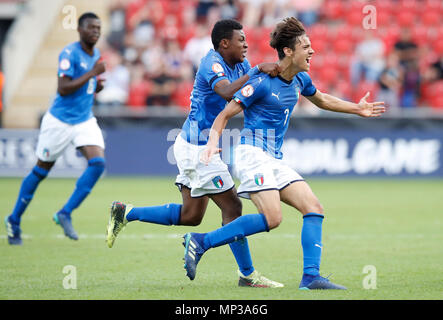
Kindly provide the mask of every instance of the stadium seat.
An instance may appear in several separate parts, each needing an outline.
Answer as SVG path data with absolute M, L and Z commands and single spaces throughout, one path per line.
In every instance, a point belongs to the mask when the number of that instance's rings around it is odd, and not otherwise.
M 343 17 L 344 9 L 344 5 L 342 0 L 328 0 L 330 1 L 325 1 L 321 7 L 320 12 L 321 15 L 326 19 L 331 20 L 335 20 L 340 19 Z
M 414 13 L 410 11 L 401 11 L 403 12 L 399 12 L 396 16 L 398 25 L 402 27 L 411 27 L 409 26 L 415 25 L 416 17 Z
M 331 65 L 326 65 L 321 69 L 318 71 L 320 72 L 319 77 L 320 77 L 322 82 L 329 85 L 330 84 L 334 83 L 337 79 L 338 75 L 337 69 L 335 66 Z
M 350 10 L 346 15 L 346 22 L 351 26 L 361 26 L 363 21 L 364 16 L 361 10 Z
M 354 43 L 348 38 L 344 37 L 334 42 L 334 51 L 338 54 L 344 54 L 349 55 L 353 53 L 354 47 Z
M 438 55 L 443 55 L 443 41 L 435 41 L 433 47 L 433 48 Z
M 426 10 L 421 16 L 421 20 L 424 25 L 428 27 L 436 27 L 440 25 L 443 19 L 442 14 L 439 12 L 438 11 Z

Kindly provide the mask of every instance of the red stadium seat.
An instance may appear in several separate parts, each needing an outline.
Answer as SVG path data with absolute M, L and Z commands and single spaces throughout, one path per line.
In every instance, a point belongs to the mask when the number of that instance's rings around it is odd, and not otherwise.
M 320 70 L 319 71 L 319 76 L 322 82 L 326 84 L 330 84 L 335 82 L 336 80 L 337 82 L 338 75 L 337 68 L 334 66 L 330 65 L 326 65 Z
M 415 42 L 419 45 L 426 44 L 428 41 L 429 43 L 429 38 L 428 33 L 429 35 L 429 29 L 427 26 L 420 24 L 413 26 L 412 30 L 412 35 L 414 42 Z
M 364 15 L 361 10 L 352 10 L 346 14 L 346 22 L 351 26 L 362 26 Z
M 433 48 L 435 52 L 439 55 L 443 55 L 443 41 L 437 41 L 435 42 L 434 43 Z
M 377 14 L 380 14 L 381 12 L 389 14 L 393 14 L 395 13 L 395 9 L 396 3 L 395 5 L 393 1 L 381 0 L 376 0 L 374 4 L 374 5 L 377 9 Z
M 415 25 L 416 18 L 415 14 L 410 11 L 401 11 L 403 12 L 399 12 L 396 16 L 398 25 L 399 25 L 402 27 L 409 27 L 413 25 Z
M 311 39 L 311 43 L 313 39 L 314 39 L 318 41 L 327 41 L 328 32 L 329 28 L 325 25 L 321 23 L 317 23 L 307 29 L 307 34 Z
M 425 11 L 431 11 L 440 12 L 443 10 L 443 6 L 441 2 L 441 0 L 426 0 L 426 2 L 424 6 L 425 7 Z
M 326 18 L 326 19 L 335 20 L 340 19 L 343 17 L 344 9 L 344 5 L 342 0 L 328 0 L 330 1 L 325 1 L 320 10 L 322 16 Z
M 354 48 L 354 44 L 350 39 L 346 38 L 342 37 L 344 38 L 338 39 L 338 40 L 334 42 L 334 49 L 337 54 L 344 54 L 349 55 L 353 53 Z
M 441 18 L 443 18 L 441 13 L 437 11 L 433 11 L 431 10 L 424 12 L 421 16 L 421 20 L 424 25 L 428 27 L 436 27 L 440 25 L 443 19 Z

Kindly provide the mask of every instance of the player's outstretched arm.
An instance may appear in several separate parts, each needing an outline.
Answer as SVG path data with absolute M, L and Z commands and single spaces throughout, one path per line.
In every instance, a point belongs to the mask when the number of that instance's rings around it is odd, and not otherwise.
M 269 75 L 273 77 L 277 76 L 281 71 L 280 66 L 276 63 L 262 63 L 251 69 L 247 74 L 246 74 L 231 83 L 229 80 L 222 80 L 217 83 L 214 88 L 214 91 L 224 99 L 227 101 L 230 101 L 235 93 L 248 81 L 253 74 L 261 72 Z
M 87 72 L 80 77 L 75 79 L 68 77 L 58 77 L 58 86 L 57 90 L 59 94 L 63 96 L 68 95 L 73 93 L 83 86 L 91 77 L 97 76 L 105 72 L 105 64 L 102 60 L 98 60 L 94 66 L 93 69 Z
M 367 99 L 371 93 L 367 92 L 365 95 L 359 102 L 358 104 L 346 101 L 334 96 L 320 92 L 318 89 L 313 96 L 306 96 L 310 101 L 320 108 L 331 111 L 338 112 L 354 114 L 364 117 L 378 117 L 382 115 L 386 110 L 384 102 L 368 102 Z
M 210 131 L 209 139 L 206 147 L 201 154 L 200 161 L 205 164 L 208 165 L 213 155 L 220 152 L 221 150 L 218 146 L 218 142 L 223 130 L 226 126 L 229 120 L 234 116 L 239 113 L 243 110 L 240 104 L 233 100 L 227 105 L 223 111 L 221 111 L 214 121 Z

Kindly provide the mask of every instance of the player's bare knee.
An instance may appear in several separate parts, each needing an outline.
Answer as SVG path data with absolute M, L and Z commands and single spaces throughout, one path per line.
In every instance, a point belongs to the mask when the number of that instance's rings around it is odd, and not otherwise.
M 185 208 L 186 209 L 182 209 L 180 216 L 180 225 L 191 226 L 199 226 L 203 218 L 203 214 L 196 214 L 196 210 L 188 210 Z
M 280 210 L 276 210 L 274 211 L 273 211 L 265 213 L 265 215 L 267 222 L 268 226 L 270 230 L 278 227 L 282 221 L 282 215 Z
M 312 203 L 306 206 L 307 207 L 303 209 L 302 214 L 304 215 L 308 213 L 313 213 L 324 214 L 324 209 L 320 202 L 316 201 Z

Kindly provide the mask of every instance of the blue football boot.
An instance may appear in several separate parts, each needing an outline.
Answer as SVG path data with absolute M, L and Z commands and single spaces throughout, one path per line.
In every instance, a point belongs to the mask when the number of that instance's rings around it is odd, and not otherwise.
M 302 280 L 301 281 L 299 287 L 300 290 L 346 290 L 346 287 L 336 284 L 332 283 L 328 278 L 323 277 L 319 275 L 316 276 L 307 274 L 303 274 Z

